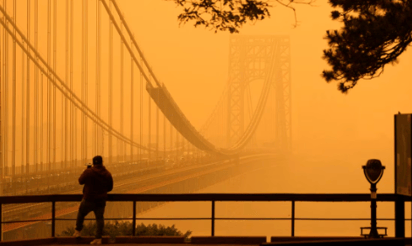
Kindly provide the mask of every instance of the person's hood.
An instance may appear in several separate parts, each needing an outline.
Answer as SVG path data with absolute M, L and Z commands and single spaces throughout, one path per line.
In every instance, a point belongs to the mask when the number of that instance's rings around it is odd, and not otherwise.
M 104 167 L 106 166 L 100 165 L 95 165 L 92 167 L 92 171 L 98 174 L 98 175 L 105 176 L 109 173 L 108 172 L 106 168 Z

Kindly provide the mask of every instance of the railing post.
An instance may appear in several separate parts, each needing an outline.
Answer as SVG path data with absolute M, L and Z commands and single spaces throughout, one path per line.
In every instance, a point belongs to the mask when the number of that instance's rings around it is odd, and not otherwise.
M 3 235 L 2 222 L 2 203 L 0 203 L 0 243 L 3 239 Z
M 403 196 L 399 195 L 397 195 L 395 199 L 395 237 L 400 238 L 404 238 L 405 236 L 405 202 Z
M 55 237 L 55 200 L 53 196 L 52 207 L 52 226 L 51 224 L 52 229 L 51 227 L 52 231 L 51 233 L 52 235 L 50 236 Z
M 136 224 L 136 201 L 133 201 L 133 215 L 132 228 L 133 226 L 132 231 L 132 236 L 135 236 Z
M 216 201 L 212 200 L 212 209 L 211 224 L 211 236 L 214 236 L 215 232 L 214 234 L 215 228 L 215 202 Z
M 291 219 L 291 236 L 294 237 L 295 235 L 295 202 L 296 201 L 292 200 L 292 204 Z

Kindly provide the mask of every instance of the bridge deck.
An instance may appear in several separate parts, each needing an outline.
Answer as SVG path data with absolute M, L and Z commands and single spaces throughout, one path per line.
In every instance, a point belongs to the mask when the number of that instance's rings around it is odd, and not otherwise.
M 159 108 L 167 118 L 180 133 L 191 143 L 198 148 L 206 151 L 216 153 L 220 153 L 213 144 L 212 144 L 201 135 L 189 121 L 180 109 L 166 89 L 166 87 L 154 87 L 148 83 L 146 88 L 149 94 Z

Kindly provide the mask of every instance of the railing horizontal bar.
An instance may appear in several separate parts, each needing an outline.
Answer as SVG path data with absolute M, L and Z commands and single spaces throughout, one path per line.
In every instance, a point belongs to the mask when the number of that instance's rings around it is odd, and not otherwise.
M 210 218 L 136 218 L 136 220 L 210 220 Z M 133 218 L 105 218 L 105 220 L 133 220 Z M 73 221 L 77 220 L 75 218 L 71 219 L 67 219 L 63 218 L 62 219 L 58 218 L 56 218 L 56 220 L 67 221 Z M 84 220 L 89 220 L 93 221 L 96 219 L 86 219 Z
M 138 218 L 137 216 L 136 220 L 209 220 L 212 218 Z
M 295 218 L 295 220 L 314 221 L 318 220 L 329 221 L 369 221 L 371 218 Z M 261 218 L 255 217 L 257 218 L 215 218 L 215 220 L 290 220 L 290 217 L 282 218 Z M 136 218 L 136 220 L 210 220 L 210 218 L 205 218 L 199 217 L 201 218 Z M 33 220 L 11 221 L 5 221 L 1 224 L 10 223 L 34 222 L 46 221 L 50 221 L 52 219 L 44 219 L 42 220 Z M 56 218 L 55 221 L 75 221 L 75 218 L 71 219 L 67 218 Z M 105 218 L 105 220 L 132 220 L 132 218 Z M 392 221 L 395 219 L 393 218 L 379 218 L 376 220 Z M 95 219 L 93 218 L 88 218 L 83 220 L 94 221 Z M 409 221 L 412 219 L 404 219 Z
M 215 218 L 215 220 L 291 220 L 290 216 L 289 218 Z
M 254 194 L 236 194 L 232 193 L 222 194 L 201 193 L 203 194 L 108 194 L 108 201 L 118 201 L 131 202 L 135 201 L 140 202 L 159 202 L 163 201 L 168 202 L 175 202 L 182 201 L 186 202 L 203 201 L 251 201 L 256 202 L 285 201 L 289 201 L 293 200 L 303 202 L 366 202 L 370 201 L 370 194 L 361 194 L 357 193 L 347 194 L 316 194 L 311 193 L 305 194 L 268 193 Z M 55 201 L 58 202 L 68 202 L 81 201 L 83 195 L 79 194 L 57 194 L 53 195 L 44 195 L 22 196 L 4 196 L 0 197 L 0 203 L 6 204 L 15 203 L 26 203 L 49 202 Z M 377 201 L 385 201 L 394 202 L 399 195 L 398 194 L 385 194 L 378 194 Z M 404 201 L 411 201 L 412 197 L 404 197 Z
M 320 220 L 339 221 L 366 221 L 364 220 L 370 221 L 370 218 L 295 218 L 295 220 L 299 220 L 312 221 Z M 382 220 L 395 220 L 393 219 L 379 219 Z
M 31 220 L 11 221 L 3 221 L 0 223 L 4 224 L 17 223 L 23 223 L 36 222 L 49 221 L 53 220 L 51 218 L 49 219 L 45 219 Z
M 58 221 L 56 220 L 65 221 L 76 221 L 76 218 L 57 218 L 54 220 Z M 120 220 L 118 221 L 123 220 L 132 220 L 132 218 L 104 218 L 104 220 Z M 86 218 L 83 220 L 88 221 L 95 221 L 95 218 Z

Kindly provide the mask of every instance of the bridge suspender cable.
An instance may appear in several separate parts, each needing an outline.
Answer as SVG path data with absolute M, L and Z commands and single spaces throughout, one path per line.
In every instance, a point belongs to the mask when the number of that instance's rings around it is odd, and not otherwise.
M 26 54 L 37 66 L 43 73 L 56 87 L 56 88 L 78 108 L 97 124 L 116 137 L 123 140 L 127 143 L 146 150 L 153 151 L 152 149 L 141 146 L 137 143 L 133 142 L 128 138 L 127 138 L 114 129 L 99 117 L 80 100 L 67 86 L 55 72 L 50 67 L 33 47 L 29 41 L 25 37 L 5 11 L 0 5 L 0 11 L 17 32 L 30 49 L 36 56 L 45 67 L 44 69 L 40 64 L 30 52 L 24 46 L 17 38 L 3 20 L 0 19 L 0 23 L 5 29 L 13 38 L 20 47 Z M 60 85 L 56 82 L 57 80 L 60 84 Z
M 195 130 L 193 126 L 189 122 L 181 111 L 168 92 L 164 84 L 160 84 L 143 55 L 129 28 L 115 0 L 108 0 L 113 4 L 118 15 L 129 36 L 136 48 L 144 64 L 157 85 L 157 88 L 153 87 L 140 65 L 139 67 L 147 82 L 147 90 L 156 103 L 156 95 L 163 94 L 169 103 L 180 116 L 182 122 L 186 122 L 187 128 L 193 133 L 189 134 L 181 129 L 180 133 L 186 137 L 190 142 L 199 148 L 212 153 L 223 155 L 235 155 L 239 153 L 244 146 L 248 143 L 260 122 L 266 104 L 270 89 L 271 79 L 273 76 L 273 61 L 272 64 L 272 68 L 270 71 L 270 75 L 266 78 L 264 86 L 260 97 L 258 106 L 250 123 L 246 131 L 234 145 L 227 149 L 218 149 Z M 105 0 L 101 0 L 106 9 L 107 12 L 123 41 L 125 42 L 125 38 L 118 25 L 112 13 Z M 175 122 L 175 127 L 178 131 L 179 127 L 173 117 L 164 110 L 163 112 L 168 118 L 171 123 Z M 272 52 L 272 62 L 274 59 L 277 46 L 275 46 Z M 150 94 L 150 90 L 156 90 L 156 92 Z M 157 100 L 158 107 L 163 107 L 161 106 Z M 136 60 L 135 58 L 136 65 L 139 65 Z M 135 57 L 134 55 L 130 54 L 131 56 Z M 130 48 L 127 49 L 131 52 Z
M 120 25 L 116 20 L 111 9 L 105 0 L 101 0 L 113 26 L 121 38 L 121 57 L 123 57 L 123 47 L 126 48 L 131 58 L 131 65 L 133 73 L 133 62 L 138 68 L 142 77 L 146 82 L 146 89 L 158 107 L 168 119 L 171 124 L 190 142 L 197 147 L 205 151 L 216 154 L 228 156 L 237 155 L 251 139 L 259 124 L 266 106 L 275 68 L 277 64 L 275 57 L 279 49 L 279 43 L 276 43 L 272 51 L 272 62 L 270 70 L 265 79 L 261 94 L 255 111 L 246 130 L 234 145 L 226 149 L 219 149 L 210 142 L 197 131 L 182 112 L 164 85 L 159 82 L 142 53 L 135 40 L 115 0 L 109 0 L 114 7 L 121 21 Z M 85 95 L 80 99 L 74 93 L 61 79 L 56 73 L 55 69 L 51 68 L 49 58 L 45 61 L 20 30 L 1 5 L 0 10 L 6 20 L 0 19 L 1 24 L 10 35 L 37 67 L 58 90 L 76 107 L 99 126 L 122 142 L 126 143 L 144 150 L 153 151 L 157 151 L 158 148 L 152 149 L 151 146 L 144 147 L 140 136 L 138 143 L 133 140 L 133 134 L 129 138 L 123 135 L 123 126 L 118 133 L 111 125 L 109 116 L 109 124 L 101 119 L 99 114 L 99 106 L 97 106 L 97 112 L 93 112 L 87 105 Z M 134 45 L 140 57 L 140 62 L 131 46 Z M 124 35 L 123 26 L 131 42 L 130 44 Z M 166 125 L 164 121 L 163 126 L 166 134 Z M 87 86 L 82 92 L 87 94 Z M 150 142 L 150 123 L 149 125 L 149 144 Z M 87 138 L 82 143 L 87 144 Z M 164 144 L 164 151 L 166 151 L 166 144 Z M 171 149 L 173 149 L 173 143 L 171 142 Z M 82 68 L 87 70 L 87 65 Z M 143 99 L 141 96 L 140 102 L 141 104 Z M 86 63 L 88 58 L 84 57 Z M 85 122 L 87 118 L 82 118 Z M 142 128 L 142 118 L 140 125 Z M 160 120 L 157 116 L 156 121 Z M 9 25 L 13 27 L 12 31 Z M 20 38 L 19 39 L 16 33 L 17 32 Z M 52 96 L 55 97 L 55 91 Z M 149 99 L 149 108 L 150 106 L 150 97 Z M 149 109 L 149 118 L 150 116 L 150 107 Z M 55 142 L 52 142 L 54 147 Z M 157 86 L 155 87 L 152 82 Z

